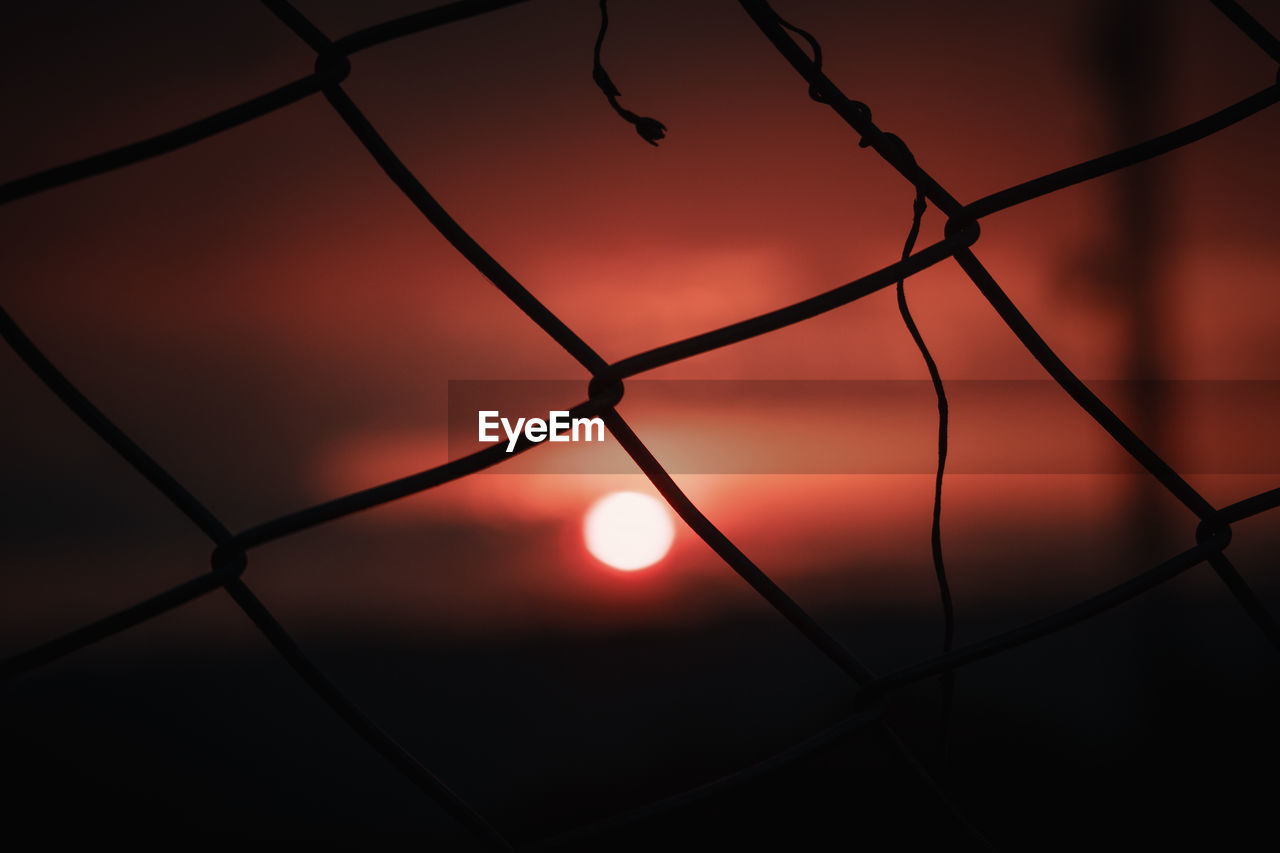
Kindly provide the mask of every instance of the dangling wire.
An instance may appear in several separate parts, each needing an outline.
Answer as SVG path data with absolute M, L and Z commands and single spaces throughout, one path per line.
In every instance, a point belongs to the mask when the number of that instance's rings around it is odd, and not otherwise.
M 954 606 L 944 566 L 941 539 L 941 508 L 943 483 L 948 445 L 949 408 L 942 380 L 936 364 L 910 312 L 905 294 L 905 280 L 899 279 L 896 289 L 898 307 L 905 324 L 926 364 L 937 399 L 939 415 L 938 424 L 938 459 L 935 481 L 931 534 L 932 557 L 943 610 L 943 653 L 950 652 L 953 646 L 955 625 Z M 955 671 L 947 668 L 942 675 L 941 718 L 939 741 L 940 764 L 945 768 L 950 744 L 950 726 L 955 690 Z M 908 257 L 918 237 L 927 203 L 922 189 L 918 184 L 913 206 L 913 220 L 903 251 L 903 258 Z
M 617 100 L 621 93 L 613 83 L 601 62 L 601 51 L 608 25 L 608 17 L 607 0 L 600 0 L 601 23 L 594 49 L 594 57 L 593 80 L 605 95 L 614 111 L 625 120 L 634 125 L 639 135 L 647 142 L 654 146 L 666 135 L 666 125 L 654 118 L 641 116 L 621 106 Z
M 896 289 L 899 311 L 910 334 L 925 362 L 936 395 L 939 413 L 938 426 L 938 462 L 936 471 L 931 528 L 931 544 L 932 558 L 943 611 L 943 653 L 951 651 L 954 644 L 955 622 L 954 605 L 945 569 L 941 540 L 941 512 L 943 483 L 948 445 L 949 409 L 944 386 L 936 364 L 910 312 L 905 293 L 905 279 L 899 279 Z M 939 750 L 940 764 L 945 768 L 949 751 L 950 727 L 955 691 L 955 671 L 947 668 L 942 675 Z M 916 187 L 912 224 L 903 249 L 902 259 L 909 256 L 918 238 L 927 203 L 921 181 L 914 178 L 913 183 Z M 821 73 L 822 53 L 820 43 L 812 34 L 789 22 L 770 9 L 773 17 L 780 26 L 802 38 L 811 47 L 814 69 Z M 894 134 L 872 129 L 881 144 L 897 148 L 903 158 L 914 165 L 914 157 L 904 142 Z M 829 100 L 811 83 L 809 93 L 813 100 L 825 104 Z M 862 102 L 850 101 L 853 106 L 862 111 L 869 122 L 870 110 Z M 873 141 L 865 135 L 858 144 L 865 148 Z

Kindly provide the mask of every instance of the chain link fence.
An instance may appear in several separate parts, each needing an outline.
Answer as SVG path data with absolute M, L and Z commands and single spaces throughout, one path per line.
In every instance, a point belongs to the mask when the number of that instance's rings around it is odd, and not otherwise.
M 941 677 L 949 685 L 957 670 L 1094 617 L 1206 564 L 1269 643 L 1280 650 L 1280 627 L 1228 558 L 1233 524 L 1280 507 L 1280 487 L 1221 506 L 1212 505 L 1071 371 L 1032 326 L 975 254 L 982 218 L 1190 145 L 1280 102 L 1280 83 L 1275 82 L 1213 114 L 1152 139 L 962 203 L 918 163 L 903 140 L 877 126 L 867 105 L 849 98 L 823 70 L 821 47 L 812 35 L 785 21 L 764 0 L 741 0 L 742 9 L 806 85 L 809 97 L 834 111 L 858 137 L 860 145 L 889 163 L 916 192 L 913 227 L 901 260 L 820 295 L 610 363 L 528 290 L 451 217 L 389 146 L 344 89 L 354 54 L 424 31 L 511 6 L 525 0 L 460 0 L 331 39 L 286 1 L 263 0 L 272 13 L 316 53 L 314 72 L 175 130 L 0 185 L 0 203 L 9 203 L 173 151 L 318 94 L 328 102 L 388 177 L 452 246 L 584 368 L 589 377 L 586 399 L 571 408 L 572 417 L 600 416 L 623 449 L 692 531 L 857 686 L 856 708 L 844 721 L 735 775 L 540 842 L 539 849 L 581 842 L 624 825 L 665 813 L 765 775 L 834 744 L 855 731 L 874 730 L 933 792 L 960 834 L 985 847 L 980 831 L 956 808 L 929 768 L 883 719 L 884 700 L 906 686 Z M 931 370 L 943 415 L 934 516 L 934 557 L 948 624 L 943 653 L 891 672 L 874 672 L 780 588 L 694 505 L 615 408 L 628 378 L 807 320 L 896 284 L 904 318 Z M 1053 381 L 1162 487 L 1198 519 L 1192 546 L 1099 593 L 1043 618 L 972 643 L 953 647 L 950 604 L 937 536 L 946 440 L 945 399 L 940 377 L 906 307 L 901 282 L 924 269 L 947 262 L 956 264 Z M 311 689 L 360 737 L 490 849 L 514 849 L 504 833 L 378 726 L 317 668 L 253 592 L 247 579 L 250 553 L 259 546 L 475 473 L 536 446 L 524 438 L 511 453 L 499 445 L 234 532 L 71 383 L 6 312 L 0 311 L 0 335 L 51 391 L 207 536 L 213 545 L 210 570 L 148 599 L 2 661 L 0 673 L 9 680 L 219 589 L 228 594 Z M 663 137 L 663 125 L 623 108 L 599 58 L 608 15 L 602 1 L 602 25 L 596 47 L 595 79 L 615 110 L 651 144 Z M 1280 41 L 1234 1 L 1214 0 L 1215 5 L 1255 47 L 1280 64 Z M 914 251 L 921 218 L 930 205 L 947 218 L 943 239 Z

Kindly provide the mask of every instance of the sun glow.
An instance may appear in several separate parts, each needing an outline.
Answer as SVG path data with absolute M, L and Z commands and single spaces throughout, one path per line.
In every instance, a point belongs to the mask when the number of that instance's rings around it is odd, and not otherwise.
M 583 530 L 586 547 L 592 555 L 605 564 L 617 569 L 627 571 L 642 569 L 652 565 L 664 557 L 671 547 L 675 533 L 671 518 L 665 505 L 651 496 L 635 492 L 614 492 L 599 499 L 588 509 L 584 521 Z

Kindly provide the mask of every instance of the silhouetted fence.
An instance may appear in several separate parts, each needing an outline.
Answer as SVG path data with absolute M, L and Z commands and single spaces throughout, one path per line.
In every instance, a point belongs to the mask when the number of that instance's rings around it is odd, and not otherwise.
M 571 409 L 573 416 L 601 416 L 616 439 L 680 517 L 734 570 L 858 685 L 858 709 L 839 724 L 733 776 L 543 842 L 537 847 L 550 847 L 671 810 L 761 775 L 832 744 L 852 731 L 873 726 L 937 795 L 960 829 L 982 841 L 913 753 L 882 720 L 880 698 L 904 686 L 941 675 L 1087 620 L 1206 562 L 1273 646 L 1280 648 L 1280 628 L 1226 556 L 1233 523 L 1280 507 L 1280 487 L 1216 508 L 1147 445 L 1068 368 L 1029 323 L 974 254 L 981 218 L 1180 148 L 1228 127 L 1280 101 L 1280 81 L 1189 125 L 1130 147 L 1050 173 L 963 205 L 918 164 L 901 139 L 878 128 L 867 105 L 848 98 L 823 71 L 820 46 L 812 36 L 782 20 L 764 0 L 740 0 L 743 9 L 807 85 L 810 97 L 834 110 L 869 148 L 885 160 L 917 191 L 915 218 L 903 259 L 824 293 L 739 322 L 609 363 L 534 296 L 458 225 L 400 160 L 340 85 L 352 71 L 348 56 L 381 44 L 528 0 L 460 0 L 331 40 L 286 1 L 264 0 L 264 4 L 317 54 L 314 72 L 241 104 L 163 134 L 17 180 L 0 187 L 1 204 L 171 152 L 316 94 L 323 95 L 388 176 L 446 240 L 590 373 L 586 399 Z M 948 260 L 954 261 L 1053 380 L 1165 489 L 1198 518 L 1194 545 L 1125 581 L 1049 616 L 891 672 L 875 674 L 786 594 L 689 500 L 616 410 L 628 377 L 807 320 Z M 500 444 L 432 468 L 306 508 L 234 533 L 76 388 L 7 314 L 0 310 L 0 335 L 54 393 L 211 539 L 211 570 L 137 604 L 3 661 L 0 672 L 9 679 L 219 589 L 226 590 L 303 680 L 360 736 L 490 848 L 513 849 L 503 834 L 372 722 L 316 668 L 251 590 L 244 578 L 251 549 L 332 520 L 446 483 L 512 457 Z M 1234 1 L 1212 1 L 1259 49 L 1280 64 L 1280 42 Z M 598 59 L 604 26 L 596 50 L 596 79 L 613 106 L 650 143 L 662 138 L 662 124 L 623 109 Z M 926 202 L 948 217 L 943 240 L 911 253 Z M 934 500 L 935 559 L 949 619 L 950 609 L 936 541 L 939 504 Z M 902 302 L 903 313 L 941 391 L 936 371 Z M 516 454 L 536 446 L 522 438 Z M 800 36 L 810 50 L 803 49 L 787 30 Z

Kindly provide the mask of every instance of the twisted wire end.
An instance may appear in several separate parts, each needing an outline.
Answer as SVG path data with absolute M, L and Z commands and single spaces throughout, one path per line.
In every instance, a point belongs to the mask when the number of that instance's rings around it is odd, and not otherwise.
M 610 105 L 619 116 L 633 125 L 642 139 L 656 147 L 659 140 L 665 138 L 667 129 L 665 124 L 654 118 L 639 115 L 621 106 L 617 101 L 621 93 L 604 68 L 601 59 L 601 52 L 608 25 L 608 17 L 607 0 L 600 0 L 601 23 L 594 49 L 593 81 L 605 96 Z

